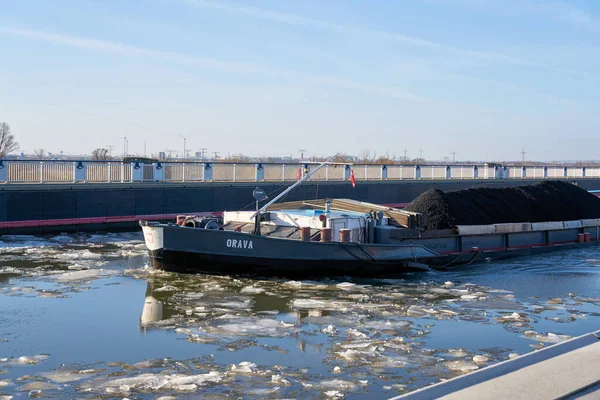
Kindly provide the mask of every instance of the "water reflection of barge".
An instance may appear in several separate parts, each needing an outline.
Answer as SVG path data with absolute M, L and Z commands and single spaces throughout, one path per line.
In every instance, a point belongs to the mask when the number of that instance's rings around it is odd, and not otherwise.
M 221 219 L 190 216 L 172 224 L 141 221 L 147 247 L 154 267 L 171 271 L 194 273 L 257 275 L 268 276 L 383 276 L 424 269 L 443 269 L 485 260 L 491 260 L 594 244 L 598 242 L 600 222 L 599 218 L 567 221 L 534 222 L 457 226 L 453 229 L 439 230 L 424 230 L 422 214 L 347 199 L 311 201 L 273 204 L 283 195 L 303 181 L 301 180 L 256 212 L 252 211 L 224 212 Z M 304 180 L 319 169 L 315 168 Z

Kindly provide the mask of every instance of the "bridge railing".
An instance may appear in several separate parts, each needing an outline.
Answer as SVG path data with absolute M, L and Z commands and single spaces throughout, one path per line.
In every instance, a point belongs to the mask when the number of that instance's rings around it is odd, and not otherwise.
M 108 161 L 60 161 L 0 160 L 0 183 L 81 183 L 158 182 L 248 182 L 271 181 L 296 181 L 300 175 L 308 173 L 316 165 L 311 163 L 239 163 L 217 162 L 155 162 L 151 163 Z M 328 165 L 310 177 L 311 181 L 340 181 L 349 180 L 351 170 L 356 180 L 406 180 L 513 179 L 600 178 L 600 166 L 546 165 L 508 166 L 497 164 L 482 164 L 457 164 L 391 165 L 369 164 Z

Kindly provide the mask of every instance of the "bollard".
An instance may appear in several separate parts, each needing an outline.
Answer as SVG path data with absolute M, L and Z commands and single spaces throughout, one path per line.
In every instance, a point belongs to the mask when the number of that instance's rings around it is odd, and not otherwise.
M 351 230 L 349 229 L 341 229 L 339 230 L 340 236 L 340 242 L 345 242 L 343 243 L 350 242 L 350 238 Z
M 310 227 L 301 227 L 300 230 L 300 236 L 301 240 L 305 242 L 309 242 L 311 239 L 311 231 Z
M 331 228 L 327 228 L 325 227 L 321 229 L 321 234 L 320 241 L 323 242 L 330 242 L 332 239 L 331 232 Z
M 585 239 L 585 235 L 583 233 L 579 233 L 578 236 L 578 241 L 579 243 L 583 243 Z
M 584 242 L 589 242 L 590 240 L 590 233 L 584 233 Z

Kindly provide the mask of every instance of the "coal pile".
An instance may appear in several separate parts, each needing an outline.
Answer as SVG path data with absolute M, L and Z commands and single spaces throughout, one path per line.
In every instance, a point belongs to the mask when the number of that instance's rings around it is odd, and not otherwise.
M 423 193 L 409 204 L 404 210 L 416 212 L 423 214 L 425 223 L 424 228 L 428 230 L 450 229 L 457 225 L 485 225 L 499 223 L 534 222 L 562 221 L 595 218 L 600 218 L 600 199 L 575 185 L 561 181 L 546 181 L 534 184 L 506 188 L 477 188 L 444 192 L 437 189 L 431 189 Z

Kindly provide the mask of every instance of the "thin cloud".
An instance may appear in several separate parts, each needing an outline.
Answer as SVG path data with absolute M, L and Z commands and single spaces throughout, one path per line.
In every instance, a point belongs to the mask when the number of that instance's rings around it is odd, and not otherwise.
M 596 33 L 600 32 L 600 19 L 596 16 L 579 8 L 572 4 L 562 1 L 546 1 L 542 2 L 528 1 L 525 6 L 533 12 L 547 15 L 555 19 L 565 21 L 571 24 L 591 31 Z
M 415 101 L 423 101 L 428 99 L 402 90 L 380 87 L 330 76 L 311 74 L 297 71 L 266 67 L 256 64 L 226 61 L 152 49 L 120 43 L 84 37 L 67 35 L 10 27 L 0 27 L 0 34 L 19 37 L 82 50 L 116 54 L 127 56 L 158 58 L 176 63 L 190 65 L 233 73 L 242 73 L 261 74 L 283 78 L 295 81 L 302 81 L 313 84 L 330 86 L 345 90 L 351 90 L 371 94 L 399 99 Z
M 484 10 L 490 13 L 499 14 L 526 14 L 545 17 L 555 20 L 565 22 L 575 26 L 589 30 L 596 33 L 600 32 L 600 17 L 592 13 L 578 7 L 574 4 L 567 1 L 555 0 L 512 0 L 508 5 L 506 1 L 490 0 L 420 0 L 426 3 L 466 7 Z
M 225 3 L 207 0 L 170 0 L 178 3 L 199 8 L 210 8 L 225 11 L 296 26 L 308 26 L 343 34 L 354 34 L 397 43 L 402 43 L 417 47 L 428 48 L 465 57 L 482 59 L 520 66 L 542 69 L 600 80 L 600 75 L 590 73 L 573 69 L 562 68 L 542 63 L 522 59 L 501 53 L 478 51 L 456 47 L 434 42 L 421 38 L 401 34 L 378 31 L 332 23 L 326 21 L 266 10 L 254 7 L 250 7 L 231 2 Z M 579 14 L 573 14 L 573 18 L 584 18 Z

